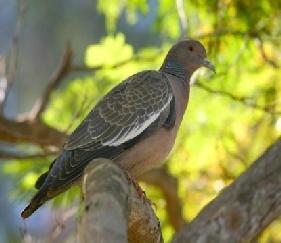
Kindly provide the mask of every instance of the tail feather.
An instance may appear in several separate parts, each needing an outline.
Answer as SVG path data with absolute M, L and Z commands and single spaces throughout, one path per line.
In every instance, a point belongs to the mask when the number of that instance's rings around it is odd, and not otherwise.
M 63 192 L 68 189 L 71 185 L 68 185 L 63 187 L 55 189 L 51 189 L 47 186 L 42 186 L 44 187 L 40 189 L 31 200 L 27 207 L 21 212 L 21 217 L 25 219 L 26 218 L 30 217 L 39 207 L 47 201 L 53 198 L 59 194 Z
M 48 200 L 46 193 L 42 191 L 39 191 L 32 199 L 30 203 L 28 205 L 21 213 L 21 217 L 25 219 L 32 215 L 43 203 Z
M 68 151 L 64 150 L 60 156 L 54 160 L 50 166 L 48 171 L 42 174 L 37 180 L 35 184 L 35 188 L 39 190 L 32 199 L 28 206 L 22 211 L 21 216 L 23 218 L 27 218 L 33 214 L 39 207 L 47 201 L 53 198 L 59 194 L 65 191 L 72 185 L 82 176 L 83 170 L 87 163 L 93 159 L 93 153 L 90 151 L 78 150 L 74 153 L 73 151 Z M 76 159 L 79 158 L 79 160 Z

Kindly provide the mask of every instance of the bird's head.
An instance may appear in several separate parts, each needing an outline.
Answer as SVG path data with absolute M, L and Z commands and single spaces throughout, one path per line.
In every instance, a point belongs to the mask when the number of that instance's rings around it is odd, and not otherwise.
M 176 77 L 178 72 L 180 73 L 184 71 L 185 75 L 190 75 L 200 67 L 206 67 L 214 72 L 215 72 L 215 67 L 207 58 L 206 51 L 204 47 L 199 41 L 193 40 L 185 40 L 179 42 L 172 47 L 169 51 L 161 68 L 167 71 L 172 74 L 175 72 Z

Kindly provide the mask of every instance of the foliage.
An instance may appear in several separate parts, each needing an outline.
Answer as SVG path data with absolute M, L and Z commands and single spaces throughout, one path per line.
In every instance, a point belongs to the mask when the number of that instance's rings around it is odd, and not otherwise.
M 275 112 L 280 112 L 281 90 L 280 51 L 281 21 L 280 2 L 273 0 L 252 1 L 238 0 L 233 1 L 223 0 L 187 0 L 185 6 L 188 17 L 191 37 L 199 38 L 207 47 L 210 59 L 215 63 L 218 73 L 214 76 L 202 69 L 196 77 L 203 84 L 213 89 L 232 94 L 235 98 L 219 93 L 211 93 L 196 85 L 192 86 L 189 106 L 179 133 L 175 148 L 168 162 L 170 172 L 178 178 L 180 183 L 179 194 L 184 206 L 184 217 L 189 220 L 224 187 L 249 166 L 254 159 L 281 134 L 281 114 L 275 115 L 253 107 L 253 103 Z M 62 130 L 75 128 L 90 109 L 105 92 L 129 75 L 144 69 L 154 69 L 158 67 L 169 47 L 176 42 L 180 34 L 178 15 L 174 1 L 166 0 L 158 0 L 156 9 L 151 9 L 151 1 L 137 0 L 131 1 L 99 0 L 97 8 L 105 16 L 108 33 L 100 42 L 89 45 L 85 51 L 85 64 L 90 67 L 101 67 L 99 70 L 83 77 L 70 80 L 66 88 L 58 91 L 53 96 L 52 103 L 44 115 L 44 120 L 49 124 Z M 136 50 L 132 44 L 127 42 L 125 34 L 120 32 L 117 27 L 119 17 L 126 13 L 128 22 L 133 24 L 144 18 L 149 11 L 157 12 L 150 27 L 160 36 L 161 46 L 145 46 Z M 23 189 L 31 188 L 36 176 L 44 170 L 32 161 L 22 162 L 15 161 L 5 165 L 5 171 L 10 174 L 19 175 L 25 174 L 22 180 Z M 163 200 L 157 189 L 144 185 L 148 195 L 156 205 L 157 212 L 162 222 L 165 240 L 169 239 L 173 231 L 166 218 Z M 261 236 L 261 242 L 281 242 L 280 230 L 281 221 L 275 223 Z M 240 103 L 239 97 L 249 97 Z M 48 168 L 44 160 L 44 169 Z M 75 115 L 79 111 L 79 118 Z

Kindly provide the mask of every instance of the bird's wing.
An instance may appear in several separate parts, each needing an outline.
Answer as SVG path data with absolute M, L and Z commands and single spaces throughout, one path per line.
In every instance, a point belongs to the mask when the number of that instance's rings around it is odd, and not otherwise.
M 64 146 L 64 150 L 73 150 L 79 148 L 92 151 L 98 149 L 102 146 L 116 147 L 125 143 L 139 135 L 151 125 L 169 105 L 173 97 L 172 89 L 166 77 L 163 73 L 155 71 L 143 71 L 130 77 L 114 88 L 102 99 L 88 115 L 84 121 L 80 125 L 69 137 Z

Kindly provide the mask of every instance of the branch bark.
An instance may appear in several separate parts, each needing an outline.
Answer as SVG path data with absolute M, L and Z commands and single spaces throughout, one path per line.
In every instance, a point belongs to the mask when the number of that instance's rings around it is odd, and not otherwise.
M 10 120 L 0 115 L 0 141 L 10 142 L 11 143 L 32 143 L 43 147 L 47 146 L 60 147 L 63 143 L 65 139 L 66 134 L 63 133 L 55 129 L 40 121 L 20 120 Z
M 208 243 L 233 242 L 248 242 L 254 239 L 274 220 L 281 215 L 281 138 L 279 138 L 276 143 L 271 146 L 261 157 L 254 162 L 250 168 L 235 180 L 232 184 L 222 191 L 220 195 L 207 205 L 191 223 L 187 225 L 178 233 L 174 236 L 173 243 L 192 242 Z
M 134 186 L 119 167 L 110 160 L 102 159 L 98 159 L 93 161 L 86 167 L 83 179 L 83 191 L 85 202 L 85 210 L 81 219 L 79 230 L 79 238 L 81 243 L 88 242 L 122 243 L 129 242 L 136 243 L 140 242 L 153 243 L 162 242 L 162 236 L 159 222 L 154 213 L 149 203 L 144 197 L 139 195 Z

